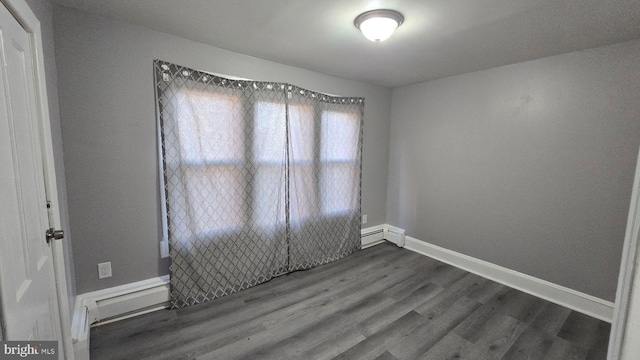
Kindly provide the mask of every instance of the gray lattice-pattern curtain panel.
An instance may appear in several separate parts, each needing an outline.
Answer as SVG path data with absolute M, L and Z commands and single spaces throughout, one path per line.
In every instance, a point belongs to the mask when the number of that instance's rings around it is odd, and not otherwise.
M 309 268 L 339 259 L 360 248 L 361 157 L 364 99 L 331 96 L 299 88 L 290 84 L 229 79 L 161 61 L 154 61 L 163 176 L 163 206 L 170 249 L 171 299 L 173 308 L 197 304 L 253 286 L 290 271 Z

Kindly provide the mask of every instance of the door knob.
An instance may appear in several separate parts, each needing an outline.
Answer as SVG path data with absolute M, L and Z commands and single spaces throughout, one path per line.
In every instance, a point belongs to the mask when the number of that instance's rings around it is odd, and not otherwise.
M 50 228 L 46 230 L 45 234 L 47 243 L 51 243 L 51 240 L 56 240 L 63 239 L 64 237 L 64 231 L 62 230 L 55 230 L 54 228 Z

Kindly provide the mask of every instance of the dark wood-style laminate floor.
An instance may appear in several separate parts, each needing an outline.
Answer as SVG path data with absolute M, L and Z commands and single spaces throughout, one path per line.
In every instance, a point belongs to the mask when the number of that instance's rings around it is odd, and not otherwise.
M 109 359 L 471 359 L 542 359 L 546 360 L 605 359 L 610 328 L 609 324 L 529 295 L 391 244 L 382 244 L 358 252 L 342 260 L 310 270 L 293 273 L 241 292 L 205 304 L 177 310 L 164 310 L 92 328 L 91 333 L 91 356 L 92 360 Z

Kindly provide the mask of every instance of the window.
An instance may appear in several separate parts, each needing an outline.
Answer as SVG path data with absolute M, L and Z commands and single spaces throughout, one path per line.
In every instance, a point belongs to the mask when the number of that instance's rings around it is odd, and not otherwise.
M 289 106 L 290 162 L 290 168 L 289 168 L 291 192 L 290 201 L 290 219 L 293 225 L 300 224 L 309 219 L 315 211 L 318 201 L 317 181 L 314 172 L 315 146 L 314 142 L 315 136 L 314 107 L 309 105 L 294 104 Z
M 359 179 L 359 155 L 357 141 L 360 128 L 359 115 L 355 112 L 328 111 L 322 111 L 321 126 L 321 149 L 320 153 L 321 169 L 321 182 L 320 187 L 322 194 L 322 212 L 326 215 L 339 215 L 348 213 L 359 207 L 357 192 L 353 190 L 358 188 Z
M 181 166 L 184 173 L 185 198 L 193 222 L 194 236 L 206 237 L 216 233 L 233 232 L 240 228 L 245 221 L 242 201 L 235 202 L 228 199 L 243 199 L 246 182 L 241 173 L 240 168 L 244 161 L 244 153 L 242 135 L 237 129 L 244 127 L 244 118 L 240 99 L 236 96 L 220 93 L 181 89 L 176 92 L 175 102 L 180 150 L 180 163 L 175 165 Z
M 175 102 L 180 150 L 180 161 L 174 165 L 182 168 L 184 176 L 185 201 L 193 223 L 194 235 L 204 238 L 220 233 L 232 233 L 238 231 L 249 222 L 259 227 L 284 226 L 286 196 L 284 167 L 289 143 L 290 204 L 290 221 L 295 224 L 303 223 L 318 211 L 325 215 L 338 216 L 354 210 L 359 206 L 356 189 L 359 182 L 358 134 L 360 130 L 359 113 L 352 111 L 320 110 L 319 127 L 315 119 L 316 109 L 309 104 L 290 104 L 288 114 L 285 102 L 260 101 L 254 102 L 252 117 L 247 117 L 241 98 L 227 93 L 190 89 L 176 90 Z M 314 172 L 314 164 L 318 160 L 320 164 L 320 173 Z M 254 169 L 253 177 L 246 175 L 246 167 Z M 314 141 L 316 130 L 320 133 L 319 142 Z M 289 140 L 287 136 L 287 115 L 289 120 Z
M 283 120 L 286 115 L 286 108 L 284 103 L 259 101 L 255 104 L 253 117 L 255 121 L 253 128 L 252 152 L 256 170 L 255 183 L 252 189 L 255 204 L 253 214 L 253 222 L 263 228 L 275 225 L 284 227 L 286 219 L 285 210 L 285 176 L 284 168 L 286 160 L 286 124 Z

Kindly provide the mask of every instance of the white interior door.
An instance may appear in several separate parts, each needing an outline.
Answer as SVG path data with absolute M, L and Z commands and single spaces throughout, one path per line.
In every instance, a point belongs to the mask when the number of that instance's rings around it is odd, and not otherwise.
M 0 222 L 0 295 L 5 340 L 60 340 L 60 316 L 58 309 L 51 248 L 45 238 L 45 230 L 49 228 L 40 130 L 38 119 L 35 77 L 35 58 L 32 49 L 30 36 L 3 4 L 0 8 Z

